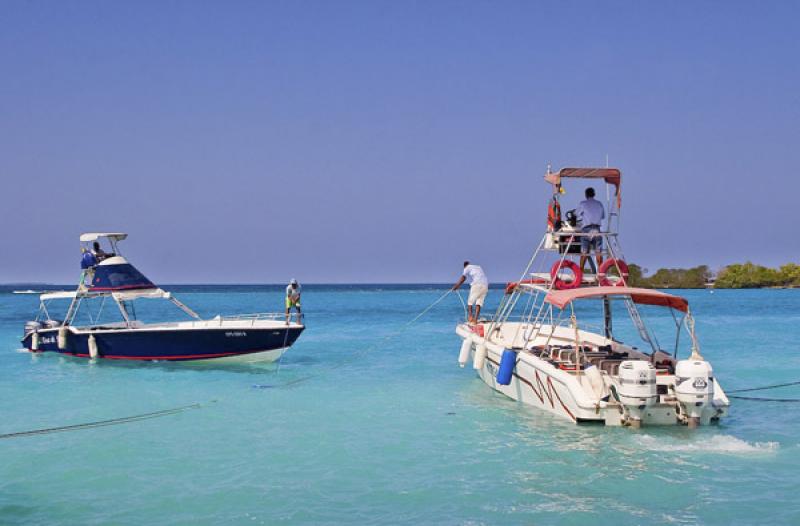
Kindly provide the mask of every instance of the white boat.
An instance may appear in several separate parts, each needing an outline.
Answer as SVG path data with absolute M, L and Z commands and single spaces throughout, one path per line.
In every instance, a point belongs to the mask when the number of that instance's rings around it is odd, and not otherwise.
M 472 324 L 462 321 L 455 331 L 463 339 L 458 361 L 463 368 L 469 362 L 484 382 L 506 396 L 576 423 L 589 422 L 636 427 L 644 425 L 708 425 L 727 415 L 729 401 L 713 373 L 712 365 L 702 357 L 694 328 L 694 322 L 687 299 L 658 291 L 627 286 L 628 272 L 617 237 L 619 218 L 621 172 L 612 168 L 566 168 L 554 173 L 548 169 L 545 179 L 554 189 L 547 232 L 532 256 L 519 281 L 508 284 L 497 311 L 491 316 Z M 603 239 L 603 262 L 597 270 L 590 258 L 593 274 L 587 276 L 572 259 L 580 256 L 580 240 L 583 235 L 570 210 L 566 223 L 560 220 L 560 198 L 563 182 L 572 177 L 606 183 L 608 229 L 598 235 Z M 657 335 L 644 320 L 643 311 L 654 307 L 673 314 L 667 318 L 674 328 L 669 349 L 661 348 Z M 625 329 L 614 332 L 614 310 L 623 310 L 630 322 L 628 334 L 637 334 L 645 349 L 619 340 Z M 577 319 L 590 312 L 583 303 L 596 304 L 599 326 L 592 327 Z

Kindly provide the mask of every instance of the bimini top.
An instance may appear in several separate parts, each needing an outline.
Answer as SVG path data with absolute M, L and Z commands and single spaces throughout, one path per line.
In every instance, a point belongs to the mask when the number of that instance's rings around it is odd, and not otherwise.
M 107 238 L 114 241 L 121 241 L 127 238 L 127 233 L 85 233 L 80 235 L 80 242 L 91 242 L 95 241 L 100 238 Z
M 544 177 L 546 181 L 555 184 L 561 184 L 561 178 L 584 178 L 591 179 L 602 178 L 606 183 L 614 185 L 618 191 L 621 184 L 621 173 L 619 169 L 613 168 L 564 168 L 554 173 L 548 172 Z
M 688 312 L 688 301 L 681 297 L 654 290 L 648 289 L 629 287 L 601 286 L 599 287 L 590 287 L 552 291 L 545 296 L 545 301 L 561 309 L 565 307 L 575 300 L 581 299 L 614 296 L 630 296 L 634 303 L 641 304 L 669 307 L 684 312 Z
M 619 169 L 613 168 L 564 168 L 554 173 L 548 171 L 543 178 L 548 182 L 555 185 L 560 185 L 563 178 L 603 179 L 607 184 L 611 184 L 615 186 L 615 195 L 617 198 L 617 208 L 621 203 L 621 194 L 620 190 L 621 184 L 621 173 Z
M 132 290 L 110 292 L 110 296 L 119 301 L 126 301 L 138 299 L 169 299 L 172 297 L 170 292 L 165 291 L 159 288 L 152 288 L 148 289 Z M 73 299 L 80 294 L 78 291 L 55 291 L 41 294 L 40 301 L 48 301 L 62 299 Z M 99 294 L 90 294 L 93 296 L 108 295 L 104 292 Z

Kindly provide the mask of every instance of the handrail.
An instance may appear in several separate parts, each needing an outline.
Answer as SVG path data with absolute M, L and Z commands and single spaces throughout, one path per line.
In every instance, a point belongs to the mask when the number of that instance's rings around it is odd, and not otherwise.
M 562 237 L 569 237 L 573 236 L 578 237 L 584 236 L 605 237 L 618 237 L 619 234 L 615 232 L 587 232 L 575 231 L 554 230 L 546 233 Z
M 263 312 L 261 313 L 252 313 L 244 314 L 219 316 L 211 319 L 212 321 L 216 318 L 224 320 L 270 320 L 277 319 L 285 317 L 285 313 L 275 312 Z

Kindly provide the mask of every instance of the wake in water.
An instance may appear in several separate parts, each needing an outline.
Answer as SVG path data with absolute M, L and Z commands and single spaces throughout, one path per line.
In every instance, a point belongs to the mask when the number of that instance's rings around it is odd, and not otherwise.
M 776 442 L 757 442 L 751 443 L 730 435 L 714 435 L 710 437 L 698 437 L 689 441 L 683 442 L 665 437 L 658 437 L 650 435 L 634 436 L 636 442 L 645 449 L 650 450 L 695 453 L 746 454 L 767 454 L 776 452 L 780 445 Z

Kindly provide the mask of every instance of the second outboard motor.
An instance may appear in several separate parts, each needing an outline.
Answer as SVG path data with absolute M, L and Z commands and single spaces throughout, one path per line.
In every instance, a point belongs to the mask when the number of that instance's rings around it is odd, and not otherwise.
M 704 409 L 711 404 L 714 396 L 714 386 L 713 371 L 711 365 L 703 360 L 690 360 L 679 360 L 675 369 L 675 390 L 677 398 L 687 418 L 687 423 L 690 428 L 698 427 Z

